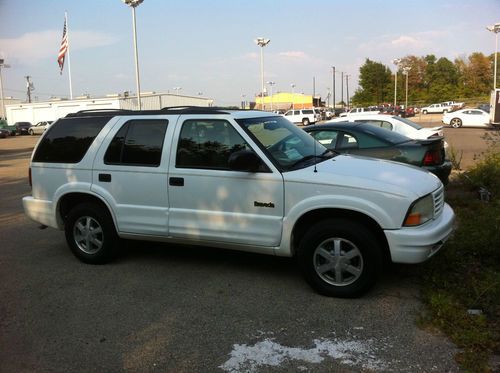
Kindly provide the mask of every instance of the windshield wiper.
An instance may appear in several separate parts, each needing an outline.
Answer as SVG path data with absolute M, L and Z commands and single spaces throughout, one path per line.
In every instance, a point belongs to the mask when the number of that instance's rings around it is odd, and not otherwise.
M 322 160 L 324 160 L 332 158 L 335 156 L 341 154 L 336 151 L 328 150 L 328 149 L 323 152 L 324 153 L 313 155 L 315 154 L 308 155 L 290 165 L 288 168 L 291 169 L 295 168 L 297 165 L 315 158 L 319 158 Z

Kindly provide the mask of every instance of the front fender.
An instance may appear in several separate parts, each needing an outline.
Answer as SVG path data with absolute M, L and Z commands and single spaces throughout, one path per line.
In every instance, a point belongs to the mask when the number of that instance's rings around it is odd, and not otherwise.
M 285 256 L 292 256 L 292 233 L 297 222 L 304 215 L 315 210 L 326 209 L 338 209 L 351 211 L 362 214 L 370 218 L 378 224 L 383 229 L 394 229 L 399 227 L 404 217 L 400 218 L 401 212 L 398 214 L 396 219 L 391 214 L 391 210 L 387 206 L 383 207 L 379 204 L 357 197 L 342 195 L 331 195 L 327 196 L 315 196 L 305 199 L 294 205 L 290 209 L 285 215 L 283 226 L 283 238 L 279 250 L 276 251 L 276 255 Z M 403 197 L 395 196 L 391 196 L 392 199 L 399 199 L 406 201 Z M 397 201 L 393 201 L 393 206 L 399 203 Z

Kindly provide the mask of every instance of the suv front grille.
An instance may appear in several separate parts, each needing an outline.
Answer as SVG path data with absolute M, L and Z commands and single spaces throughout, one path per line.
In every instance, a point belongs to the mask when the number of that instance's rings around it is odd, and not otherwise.
M 435 218 L 439 216 L 442 213 L 444 205 L 444 188 L 442 185 L 441 187 L 432 193 L 434 205 L 434 216 Z

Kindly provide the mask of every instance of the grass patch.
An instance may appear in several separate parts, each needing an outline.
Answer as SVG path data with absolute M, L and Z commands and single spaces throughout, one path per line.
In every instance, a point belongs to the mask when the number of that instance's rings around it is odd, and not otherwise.
M 499 141 L 492 141 L 488 150 L 474 168 L 452 180 L 447 188 L 447 201 L 453 208 L 457 217 L 457 229 L 440 253 L 422 267 L 423 287 L 423 298 L 428 308 L 419 321 L 422 326 L 439 328 L 462 350 L 456 357 L 459 364 L 468 371 L 475 372 L 489 371 L 495 368 L 488 366 L 491 355 L 500 354 L 500 152 L 498 147 Z M 486 189 L 490 194 L 490 202 L 481 201 L 478 194 L 481 188 Z

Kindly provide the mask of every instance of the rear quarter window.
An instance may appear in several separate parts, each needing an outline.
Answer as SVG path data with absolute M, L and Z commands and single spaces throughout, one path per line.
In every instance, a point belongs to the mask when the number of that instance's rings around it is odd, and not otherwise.
M 92 117 L 70 118 L 63 118 L 54 123 L 47 131 L 36 150 L 33 158 L 33 162 L 66 163 L 79 163 L 85 155 L 95 138 L 110 119 L 109 115 L 108 117 Z

